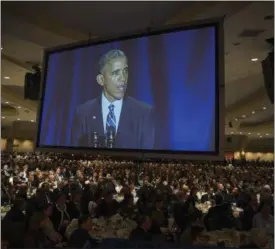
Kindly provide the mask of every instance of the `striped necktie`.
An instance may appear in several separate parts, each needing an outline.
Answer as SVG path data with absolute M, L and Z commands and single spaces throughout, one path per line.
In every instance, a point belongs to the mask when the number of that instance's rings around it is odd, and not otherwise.
M 110 104 L 108 108 L 109 108 L 109 112 L 107 116 L 106 129 L 107 134 L 109 132 L 117 133 L 116 132 L 116 119 L 114 111 L 114 105 L 112 104 Z

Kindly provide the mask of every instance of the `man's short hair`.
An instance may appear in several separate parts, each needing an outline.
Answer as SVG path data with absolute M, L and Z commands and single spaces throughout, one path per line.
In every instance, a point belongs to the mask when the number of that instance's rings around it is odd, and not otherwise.
M 119 57 L 126 57 L 125 53 L 121 50 L 117 49 L 115 49 L 108 51 L 108 52 L 101 56 L 100 60 L 99 61 L 99 69 L 101 73 L 105 65 L 109 63 L 112 60 Z

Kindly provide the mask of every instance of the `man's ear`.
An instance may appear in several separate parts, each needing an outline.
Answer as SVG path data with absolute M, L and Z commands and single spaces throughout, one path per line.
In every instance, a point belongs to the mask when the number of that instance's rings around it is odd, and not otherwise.
M 104 78 L 102 74 L 98 74 L 96 78 L 97 81 L 99 85 L 103 86 L 104 84 Z

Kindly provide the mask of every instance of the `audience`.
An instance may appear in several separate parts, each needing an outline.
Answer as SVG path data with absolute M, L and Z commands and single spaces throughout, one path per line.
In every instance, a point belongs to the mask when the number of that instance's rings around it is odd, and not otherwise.
M 265 229 L 267 233 L 273 235 L 274 229 L 273 207 L 274 173 L 273 162 L 248 161 L 190 162 L 171 161 L 167 162 L 113 160 L 99 157 L 95 158 L 87 155 L 70 155 L 51 153 L 46 154 L 38 153 L 2 153 L 2 172 L 1 177 L 2 183 L 1 194 L 2 204 L 12 206 L 2 219 L 2 247 L 17 248 L 27 247 L 31 248 L 64 247 L 66 242 L 68 246 L 73 248 L 96 247 L 98 242 L 90 237 L 89 231 L 93 224 L 92 220 L 104 216 L 106 220 L 117 214 L 135 221 L 139 225 L 131 232 L 130 239 L 142 241 L 151 241 L 169 228 L 171 232 L 177 235 L 186 234 L 186 245 L 193 244 L 203 230 L 214 231 L 225 229 L 231 229 L 249 231 L 253 228 L 258 229 Z M 69 236 L 65 236 L 65 231 L 73 220 L 78 220 L 78 227 L 70 232 Z M 210 206 L 209 210 L 205 212 L 201 207 L 203 205 Z M 238 217 L 234 214 L 236 209 L 240 209 Z M 252 244 L 262 243 L 260 239 Z

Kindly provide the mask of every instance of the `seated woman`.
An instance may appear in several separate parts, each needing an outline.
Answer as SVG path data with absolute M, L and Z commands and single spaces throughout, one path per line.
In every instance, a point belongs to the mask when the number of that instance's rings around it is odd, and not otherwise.
M 271 208 L 269 204 L 265 202 L 262 202 L 260 206 L 258 211 L 257 214 L 254 215 L 252 223 L 253 224 L 253 228 L 259 228 L 264 229 L 270 234 L 274 234 L 274 218 L 275 217 L 271 216 Z
M 50 242 L 47 238 L 44 232 L 44 226 L 47 218 L 45 214 L 42 212 L 35 212 L 31 217 L 29 221 L 27 232 L 25 239 L 24 247 L 27 248 L 47 248 L 51 247 L 51 243 Z
M 53 208 L 52 204 L 47 204 L 43 207 L 43 211 L 45 215 L 45 222 L 43 228 L 43 230 L 48 239 L 54 243 L 60 243 L 62 238 L 61 238 L 60 234 L 55 231 L 52 221 L 50 219 L 51 215 L 52 217 Z
M 52 222 L 55 230 L 56 231 L 62 236 L 64 236 L 65 231 L 70 221 L 70 217 L 67 211 L 66 198 L 65 194 L 59 192 L 55 199 L 55 205 L 54 205 L 52 214 L 50 219 L 51 219 Z

